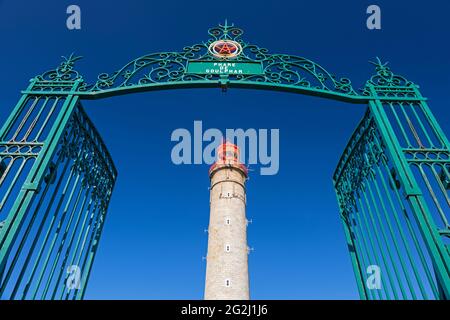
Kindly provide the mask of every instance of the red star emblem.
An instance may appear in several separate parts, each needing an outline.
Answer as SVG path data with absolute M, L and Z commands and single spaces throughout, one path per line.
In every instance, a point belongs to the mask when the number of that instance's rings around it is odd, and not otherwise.
M 218 43 L 214 48 L 217 53 L 221 55 L 231 55 L 235 53 L 238 49 L 235 44 L 224 42 L 220 43 Z

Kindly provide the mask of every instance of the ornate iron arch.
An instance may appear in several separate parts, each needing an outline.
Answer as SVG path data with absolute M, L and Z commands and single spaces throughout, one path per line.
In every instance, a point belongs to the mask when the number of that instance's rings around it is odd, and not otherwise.
M 79 72 L 74 69 L 75 62 L 82 57 L 72 55 L 65 57 L 62 63 L 56 69 L 48 71 L 34 78 L 35 83 L 29 92 L 44 91 L 56 94 L 69 88 L 74 81 L 81 82 L 76 94 L 85 99 L 96 99 L 135 92 L 181 88 L 195 88 L 220 87 L 225 90 L 227 88 L 248 88 L 292 92 L 318 96 L 355 103 L 367 103 L 371 93 L 365 89 L 359 90 L 354 89 L 350 79 L 346 77 L 337 77 L 316 62 L 300 56 L 281 54 L 272 54 L 266 49 L 242 40 L 243 31 L 232 24 L 225 23 L 208 30 L 209 39 L 204 42 L 185 47 L 179 52 L 161 52 L 144 55 L 129 62 L 115 72 L 99 74 L 95 83 L 87 83 Z M 214 55 L 209 49 L 211 44 L 220 40 L 235 41 L 242 47 L 242 53 L 232 59 L 223 59 Z M 408 83 L 403 77 L 393 75 L 387 67 L 379 60 L 375 63 L 377 74 L 368 82 L 373 84 L 384 85 L 396 84 L 401 82 Z M 195 64 L 215 65 L 218 70 L 221 63 L 229 66 L 228 71 L 213 73 L 191 67 Z M 248 68 L 252 69 L 245 72 Z

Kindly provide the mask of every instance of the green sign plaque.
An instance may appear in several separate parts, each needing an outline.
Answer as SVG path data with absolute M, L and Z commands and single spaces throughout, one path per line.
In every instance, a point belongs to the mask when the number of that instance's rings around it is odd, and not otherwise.
M 264 74 L 262 64 L 258 62 L 243 62 L 221 61 L 189 61 L 188 63 L 187 72 L 195 74 L 214 74 L 245 75 L 251 75 Z

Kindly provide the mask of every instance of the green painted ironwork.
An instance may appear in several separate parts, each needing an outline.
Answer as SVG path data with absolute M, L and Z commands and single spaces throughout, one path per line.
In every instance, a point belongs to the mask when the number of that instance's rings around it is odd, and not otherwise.
M 349 78 L 335 76 L 318 64 L 303 57 L 271 53 L 266 49 L 244 41 L 242 29 L 226 23 L 209 30 L 209 40 L 187 47 L 178 52 L 164 52 L 145 55 L 129 62 L 113 73 L 101 73 L 93 83 L 88 83 L 75 68 L 75 64 L 81 57 L 70 55 L 56 68 L 33 78 L 0 132 L 0 294 L 2 299 L 79 299 L 83 298 L 103 227 L 109 202 L 117 174 L 110 156 L 99 135 L 82 109 L 81 101 L 137 92 L 183 88 L 249 88 L 291 92 L 368 105 L 367 111 L 350 140 L 340 160 L 333 177 L 341 218 L 359 293 L 362 299 L 448 299 L 450 295 L 449 219 L 450 199 L 450 144 L 416 85 L 402 76 L 396 75 L 377 58 L 374 75 L 369 79 L 362 90 L 355 90 Z M 219 40 L 237 44 L 239 54 L 233 57 L 220 57 L 209 49 Z M 381 269 L 381 289 L 369 289 L 367 268 L 374 265 Z M 69 275 L 66 271 L 69 266 L 79 266 L 81 273 L 80 285 L 77 289 L 68 288 Z
M 354 133 L 341 159 L 334 175 L 334 182 L 353 266 L 358 282 L 361 297 L 369 299 L 448 299 L 450 295 L 448 237 L 449 189 L 445 182 L 449 180 L 450 152 L 448 141 L 415 84 L 400 76 L 394 75 L 387 66 L 379 60 L 375 63 L 377 74 L 368 81 L 363 93 L 371 97 L 366 115 Z M 368 290 L 366 283 L 368 277 L 367 268 L 372 265 L 381 267 L 382 285 L 380 290 Z
M 1 275 L 0 298 L 5 299 L 38 299 L 79 298 L 83 296 L 94 258 L 117 173 L 110 157 L 99 135 L 83 110 L 78 97 L 74 96 L 72 90 L 80 84 L 76 80 L 66 95 L 24 95 L 0 132 L 0 161 L 4 169 L 1 173 L 0 192 L 2 199 L 0 212 L 2 224 L 0 231 L 0 247 Z M 67 289 L 67 266 L 79 266 L 80 280 L 71 291 Z
M 106 73 L 100 74 L 96 82 L 92 84 L 83 81 L 83 77 L 73 69 L 75 62 L 81 58 L 70 56 L 56 69 L 36 77 L 37 82 L 35 86 L 25 92 L 45 91 L 57 93 L 65 90 L 64 84 L 68 82 L 78 80 L 84 83 L 77 90 L 77 94 L 84 99 L 96 99 L 108 96 L 140 91 L 160 90 L 178 88 L 213 87 L 236 87 L 288 91 L 317 95 L 358 103 L 365 103 L 367 98 L 357 93 L 353 88 L 348 78 L 337 78 L 320 65 L 303 57 L 281 54 L 270 54 L 267 49 L 246 42 L 242 39 L 243 31 L 235 26 L 225 23 L 209 30 L 209 41 L 185 47 L 181 52 L 164 52 L 145 55 L 129 62 L 120 69 L 110 74 Z M 262 64 L 263 74 L 197 74 L 188 72 L 188 62 L 208 62 L 227 61 L 216 57 L 208 50 L 210 45 L 216 40 L 230 40 L 238 42 L 242 47 L 242 53 L 231 61 L 237 63 L 255 63 Z

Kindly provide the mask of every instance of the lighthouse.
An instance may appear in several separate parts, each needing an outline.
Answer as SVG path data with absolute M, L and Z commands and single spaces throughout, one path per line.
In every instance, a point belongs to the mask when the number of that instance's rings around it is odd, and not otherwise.
M 248 175 L 247 167 L 240 160 L 239 148 L 231 143 L 225 142 L 217 148 L 217 161 L 209 168 L 210 186 L 210 218 L 208 232 L 208 243 L 205 291 L 204 299 L 209 300 L 249 300 L 249 295 L 247 230 L 246 207 L 246 192 L 245 185 Z

